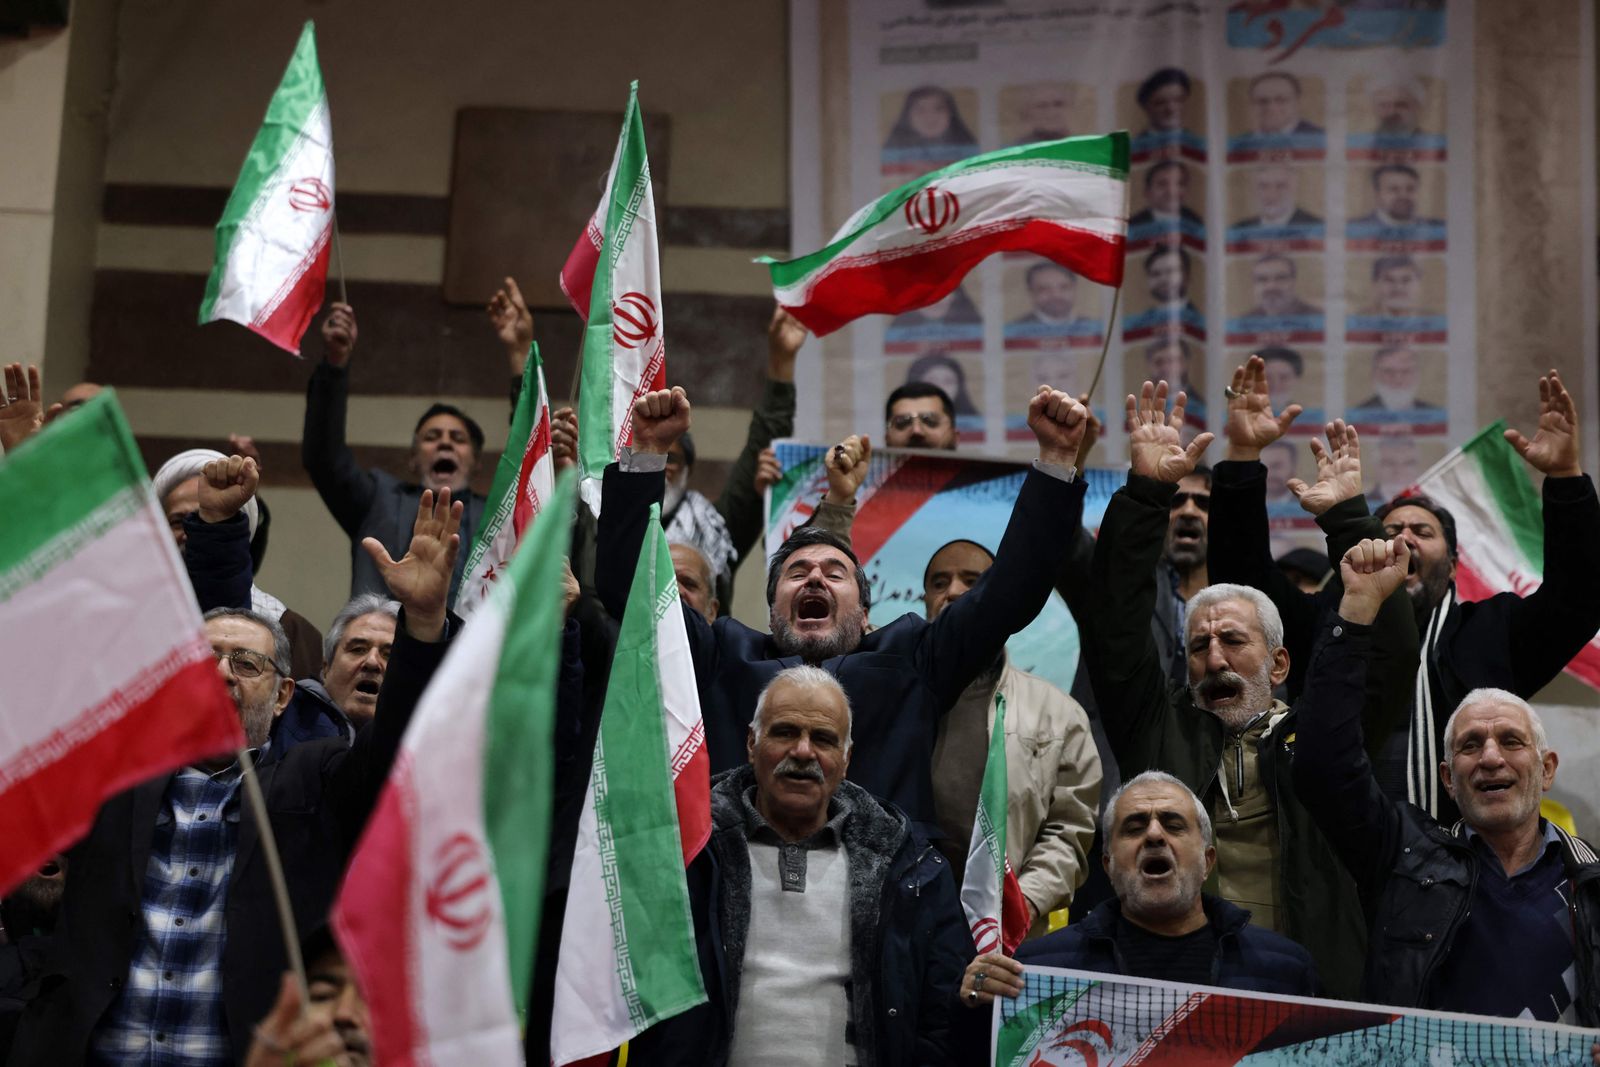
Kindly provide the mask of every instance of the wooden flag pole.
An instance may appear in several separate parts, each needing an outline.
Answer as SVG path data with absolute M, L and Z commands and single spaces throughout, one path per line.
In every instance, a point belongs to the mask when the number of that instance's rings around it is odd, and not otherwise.
M 1107 327 L 1097 368 L 1090 386 L 1085 396 L 1091 400 L 1099 384 L 1108 355 L 1112 335 L 1117 328 L 1117 315 L 1121 289 L 1120 284 L 1114 291 Z
M 265 802 L 248 748 L 242 748 L 237 752 L 242 771 L 242 786 L 258 830 L 263 856 L 266 862 L 288 960 L 299 990 L 303 1016 L 310 1004 L 307 978 L 297 929 L 279 854 L 271 827 Z
M 339 287 L 340 302 L 349 305 L 345 275 L 342 258 L 342 250 L 336 212 L 332 220 L 332 236 L 334 251 L 335 268 Z

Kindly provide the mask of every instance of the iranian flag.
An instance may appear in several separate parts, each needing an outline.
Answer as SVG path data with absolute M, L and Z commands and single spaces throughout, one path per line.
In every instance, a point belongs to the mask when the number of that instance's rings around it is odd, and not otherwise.
M 521 1011 L 525 1005 L 543 895 L 553 788 L 552 736 L 564 611 L 562 565 L 570 533 L 564 518 L 535 524 L 471 626 L 462 631 L 421 698 L 391 773 L 350 864 L 333 913 L 334 928 L 367 998 L 378 1062 L 390 1065 L 522 1064 Z M 557 518 L 572 509 L 574 476 L 559 478 L 548 506 Z
M 555 1065 L 569 1064 L 613 1050 L 651 1025 L 705 1001 L 683 868 L 704 846 L 710 835 L 709 767 L 694 672 L 671 558 L 655 504 L 618 635 L 575 851 L 556 980 L 551 1048 Z
M 1542 585 L 1544 557 L 1542 504 L 1524 463 L 1504 437 L 1505 421 L 1497 420 L 1420 476 L 1416 487 L 1453 513 L 1457 525 L 1458 553 L 1455 590 L 1461 601 L 1478 601 L 1506 591 L 1525 596 Z M 1568 665 L 1566 671 L 1592 687 L 1600 689 L 1600 640 L 1597 636 Z
M 623 124 L 601 202 L 562 273 L 562 289 L 578 304 L 575 294 L 588 293 L 580 313 L 586 313 L 579 398 L 579 454 L 583 499 L 597 516 L 600 510 L 600 481 L 604 469 L 632 439 L 631 416 L 633 401 L 645 392 L 665 388 L 665 353 L 657 233 L 650 172 L 635 81 L 631 86 Z
M 858 210 L 821 250 L 793 260 L 757 259 L 768 265 L 777 301 L 819 337 L 869 313 L 895 314 L 930 305 L 953 291 L 976 263 L 998 252 L 1027 252 L 1040 255 L 1094 281 L 1117 288 L 1122 283 L 1127 216 L 1128 136 L 1121 131 L 1104 136 L 1071 138 L 1010 148 L 968 158 L 911 181 Z
M 979 954 L 1001 951 L 1009 956 L 1026 936 L 1029 924 L 1026 902 L 1006 855 L 1008 777 L 1005 744 L 1005 698 L 997 693 L 988 751 L 960 897 Z
M 60 419 L 0 460 L 0 500 L 11 502 L 0 530 L 0 645 L 8 666 L 0 697 L 0 894 L 8 891 L 87 831 L 104 799 L 128 787 L 199 759 L 238 749 L 244 744 L 237 710 L 221 681 L 181 559 L 115 395 L 109 388 L 69 418 Z
M 334 167 L 330 113 L 316 54 L 314 26 L 308 21 L 246 158 L 236 184 L 216 228 L 215 259 L 199 314 L 200 324 L 226 319 L 244 325 L 284 350 L 299 356 L 300 340 L 323 299 L 334 220 Z
M 554 478 L 549 400 L 540 356 L 536 342 L 530 349 L 505 451 L 500 456 L 490 494 L 486 518 L 475 539 L 465 567 L 466 578 L 457 591 L 455 611 L 464 621 L 486 602 L 528 527 L 551 496 Z

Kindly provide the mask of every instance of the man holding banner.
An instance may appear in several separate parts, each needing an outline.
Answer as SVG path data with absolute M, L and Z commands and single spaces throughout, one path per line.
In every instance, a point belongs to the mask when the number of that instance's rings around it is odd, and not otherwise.
M 820 530 L 802 529 L 779 549 L 769 568 L 770 636 L 725 617 L 710 625 L 694 611 L 685 612 L 713 773 L 744 763 L 745 727 L 760 690 L 782 668 L 809 661 L 837 676 L 858 711 L 850 779 L 876 796 L 901 806 L 924 833 L 937 834 L 929 768 L 937 723 L 968 684 L 997 659 L 1008 637 L 1025 627 L 1042 609 L 1081 519 L 1084 486 L 1073 463 L 1088 421 L 1083 406 L 1064 393 L 1042 386 L 1030 404 L 1028 421 L 1040 444 L 1039 458 L 1025 480 L 994 564 L 973 589 L 929 622 L 911 614 L 865 633 L 871 591 L 847 542 Z M 651 504 L 661 500 L 666 451 L 690 423 L 690 404 L 681 389 L 648 393 L 634 404 L 634 445 L 605 471 L 596 570 L 602 602 L 618 618 L 626 599 L 626 576 L 642 545 Z

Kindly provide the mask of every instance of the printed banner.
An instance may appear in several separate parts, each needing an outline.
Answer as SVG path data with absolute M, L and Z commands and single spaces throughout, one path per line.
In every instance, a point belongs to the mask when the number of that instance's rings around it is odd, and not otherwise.
M 998 1067 L 1117 1067 L 1134 1064 L 1275 1067 L 1348 1067 L 1353 1064 L 1429 1067 L 1452 1065 L 1537 1067 L 1588 1063 L 1596 1034 L 1561 1025 L 1297 997 L 1271 996 L 1042 967 L 1027 967 L 1021 996 L 999 1000 L 993 1023 L 993 1063 Z
M 878 449 L 871 456 L 868 475 L 859 492 L 852 542 L 872 587 L 871 621 L 882 627 L 907 612 L 923 615 L 923 573 L 934 552 L 953 539 L 973 540 L 994 553 L 998 548 L 1028 466 L 1019 462 L 968 457 L 946 452 Z M 808 520 L 826 491 L 825 447 L 780 439 L 773 444 L 785 476 L 768 491 L 766 552 L 769 558 L 795 528 Z M 1080 651 L 1076 626 L 1059 595 L 1054 592 L 1036 620 L 1007 643 L 1013 664 L 1070 692 Z M 1088 470 L 1081 475 L 1089 482 L 1082 523 L 1096 530 L 1112 494 L 1125 480 L 1124 471 Z

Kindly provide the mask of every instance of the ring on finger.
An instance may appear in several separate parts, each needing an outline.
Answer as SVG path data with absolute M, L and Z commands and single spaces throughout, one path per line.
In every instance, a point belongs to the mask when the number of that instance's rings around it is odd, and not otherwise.
M 973 986 L 974 990 L 981 990 L 988 976 L 986 972 L 979 971 L 975 973 L 973 980 Z
M 1228 399 L 1235 399 L 1243 395 L 1241 391 L 1235 389 L 1230 385 L 1224 387 L 1224 396 Z

